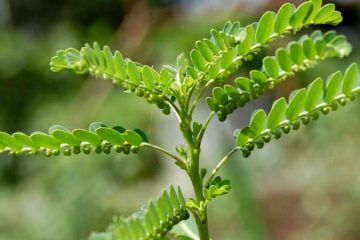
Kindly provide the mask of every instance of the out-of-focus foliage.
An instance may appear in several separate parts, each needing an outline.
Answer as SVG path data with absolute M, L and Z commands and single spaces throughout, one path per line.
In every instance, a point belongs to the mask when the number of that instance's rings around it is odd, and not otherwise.
M 105 5 L 103 1 L 63 1 L 56 3 L 44 1 L 6 1 L 1 2 L 0 53 L 0 129 L 10 131 L 21 130 L 27 133 L 50 125 L 54 122 L 73 128 L 85 127 L 95 118 L 113 125 L 121 124 L 130 128 L 137 127 L 154 132 L 163 122 L 152 115 L 152 109 L 144 109 L 142 100 L 129 101 L 129 96 L 120 94 L 108 84 L 92 79 L 85 84 L 84 78 L 65 73 L 58 75 L 47 71 L 49 59 L 58 49 L 74 46 L 80 47 L 82 42 L 95 41 L 112 44 L 135 59 L 157 65 L 175 57 L 180 49 L 186 52 L 192 48 L 194 40 L 206 36 L 207 29 L 218 25 L 229 18 L 249 23 L 259 14 L 253 7 L 267 8 L 262 1 L 252 1 L 253 5 L 231 3 L 232 11 L 215 14 L 211 13 L 211 3 L 203 7 L 198 0 L 193 5 L 202 7 L 187 9 L 185 4 L 173 5 L 175 1 L 153 5 L 150 9 L 142 1 L 107 1 Z M 357 149 L 359 139 L 355 129 L 360 129 L 357 119 L 359 103 L 353 106 L 329 116 L 323 126 L 309 127 L 303 134 L 302 138 L 290 138 L 281 142 L 284 147 L 268 146 L 263 153 L 255 154 L 251 161 L 231 165 L 226 171 L 234 173 L 233 186 L 232 199 L 219 198 L 221 211 L 212 208 L 215 239 L 238 239 L 239 235 L 251 236 L 259 240 L 264 233 L 275 239 L 358 239 L 360 235 L 358 231 L 359 187 Z M 157 193 L 161 187 L 150 191 L 147 181 L 154 181 L 154 172 L 177 178 L 172 172 L 172 168 L 158 160 L 158 156 L 140 151 L 141 165 L 138 158 L 126 159 L 112 154 L 99 159 L 95 156 L 66 159 L 61 158 L 49 160 L 37 157 L 25 160 L 17 156 L 0 158 L 0 239 L 85 239 L 93 229 L 103 231 L 111 215 L 129 213 L 138 208 L 144 201 Z M 359 41 L 358 6 L 343 4 L 345 22 L 339 29 L 356 46 Z M 325 76 L 333 69 L 339 69 L 339 61 L 328 61 L 316 70 L 301 75 L 301 79 L 310 80 L 317 75 Z M 213 163 L 221 150 L 218 146 L 208 145 L 209 165 Z M 300 81 L 292 81 L 280 88 L 281 93 L 288 92 Z M 352 59 L 341 61 L 344 65 L 360 57 L 356 48 Z M 228 120 L 239 126 L 239 115 L 235 115 Z M 260 58 L 250 66 L 261 66 Z M 179 12 L 180 6 L 188 10 L 186 14 Z M 130 108 L 134 114 L 122 117 Z M 124 201 L 122 196 L 126 196 L 133 201 Z M 251 113 L 241 112 L 241 118 Z M 135 180 L 132 184 L 128 184 L 129 179 Z M 234 210 L 223 212 L 224 208 Z M 274 9 L 278 1 L 273 1 Z

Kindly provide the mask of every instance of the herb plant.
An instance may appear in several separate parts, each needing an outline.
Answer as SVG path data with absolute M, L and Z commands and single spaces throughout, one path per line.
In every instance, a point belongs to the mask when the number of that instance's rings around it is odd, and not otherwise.
M 247 103 L 261 96 L 298 72 L 314 67 L 317 63 L 328 58 L 342 58 L 348 56 L 352 49 L 345 36 L 337 34 L 334 30 L 323 33 L 319 31 L 300 37 L 298 41 L 291 42 L 286 47 L 277 49 L 275 55 L 263 57 L 261 69 L 250 71 L 248 77 L 238 76 L 237 72 L 244 62 L 249 61 L 272 41 L 298 31 L 311 25 L 338 25 L 342 19 L 341 13 L 335 10 L 335 4 L 322 5 L 322 0 L 309 0 L 297 7 L 289 3 L 283 4 L 277 13 L 270 11 L 265 13 L 258 22 L 242 27 L 239 22 L 227 22 L 221 30 L 211 30 L 211 37 L 197 41 L 188 58 L 184 53 L 177 56 L 177 66 L 165 65 L 159 70 L 124 57 L 116 50 L 114 54 L 107 46 L 101 48 L 96 42 L 93 46 L 87 45 L 79 50 L 71 48 L 59 51 L 51 60 L 51 71 L 71 70 L 79 74 L 88 73 L 96 77 L 110 80 L 124 90 L 146 99 L 148 103 L 153 104 L 166 115 L 172 113 L 176 115 L 185 144 L 176 147 L 174 153 L 150 142 L 145 133 L 138 129 L 126 129 L 119 126 L 109 127 L 99 122 L 92 123 L 88 129 L 76 129 L 71 131 L 59 125 L 50 126 L 49 133 L 35 132 L 29 135 L 19 132 L 12 134 L 0 132 L 0 152 L 34 155 L 44 153 L 48 156 L 97 153 L 109 153 L 113 151 L 126 154 L 136 153 L 142 148 L 151 148 L 161 152 L 174 160 L 175 164 L 189 176 L 194 192 L 194 198 L 185 199 L 180 188 L 171 186 L 168 190 L 162 192 L 158 198 L 150 202 L 138 212 L 127 218 L 116 218 L 105 233 L 91 234 L 91 240 L 186 239 L 209 240 L 207 205 L 210 201 L 230 191 L 230 182 L 217 175 L 219 170 L 235 152 L 241 152 L 245 159 L 256 149 L 261 149 L 265 144 L 305 125 L 345 105 L 360 94 L 358 67 L 355 63 L 349 66 L 345 72 L 334 72 L 325 82 L 321 77 L 314 80 L 308 87 L 293 91 L 288 100 L 283 97 L 275 101 L 268 113 L 261 109 L 254 111 L 248 126 L 234 132 L 234 147 L 211 172 L 201 166 L 201 143 L 210 123 L 216 115 L 219 121 L 224 121 L 234 110 L 245 107 Z M 191 213 L 194 217 L 198 230 L 198 236 L 177 235 L 171 232 L 172 228 L 181 221 L 188 219 Z M 202 124 L 194 119 L 193 115 L 198 104 L 210 89 L 211 95 L 205 99 L 211 113 Z

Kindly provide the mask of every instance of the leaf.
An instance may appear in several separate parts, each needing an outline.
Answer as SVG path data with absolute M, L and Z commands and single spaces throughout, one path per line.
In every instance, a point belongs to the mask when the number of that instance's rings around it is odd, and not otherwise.
M 92 132 L 86 130 L 80 129 L 74 129 L 73 131 L 73 135 L 78 138 L 83 140 L 84 141 L 96 146 L 100 145 L 102 142 L 102 140 L 97 135 Z
M 263 61 L 263 64 L 266 74 L 272 78 L 277 78 L 279 75 L 279 67 L 278 63 L 275 59 L 274 57 L 265 57 Z
M 325 102 L 330 103 L 331 103 L 340 91 L 341 85 L 341 83 L 343 79 L 342 73 L 339 71 L 330 76 L 327 81 L 327 85 L 326 89 L 325 98 L 324 97 Z
M 10 150 L 17 151 L 21 150 L 22 146 L 22 145 L 17 142 L 12 136 L 4 132 L 0 132 L 0 141 L 3 145 L 7 146 L 12 149 Z
M 219 110 L 219 107 L 216 100 L 213 98 L 208 98 L 210 97 L 206 98 L 206 100 L 207 104 L 210 109 L 211 110 L 215 112 Z
M 307 59 L 311 60 L 315 60 L 317 53 L 316 48 L 314 42 L 310 39 L 306 39 L 303 43 L 303 47 L 304 53 Z
M 125 80 L 127 77 L 127 73 L 125 63 L 123 57 L 119 51 L 116 51 L 113 58 L 114 64 L 114 68 L 116 73 L 115 76 L 120 79 Z
M 105 127 L 101 127 L 96 129 L 96 133 L 103 139 L 113 144 L 122 145 L 124 142 L 125 141 L 121 133 L 113 129 Z
M 281 34 L 286 31 L 293 13 L 295 11 L 295 7 L 293 4 L 289 3 L 284 3 L 280 8 L 277 14 L 274 24 L 274 32 L 280 34 Z
M 282 70 L 286 72 L 292 72 L 292 62 L 289 52 L 284 49 L 279 49 L 276 53 L 276 58 L 279 65 Z
M 207 61 L 213 61 L 214 59 L 214 55 L 209 46 L 202 41 L 197 41 L 196 44 L 196 46 L 199 51 L 204 57 Z
M 258 27 L 256 31 L 256 41 L 261 44 L 265 44 L 269 39 L 273 31 L 275 17 L 276 15 L 274 12 L 268 11 L 260 19 Z
M 247 131 L 243 129 L 235 135 L 236 139 L 236 145 L 240 147 L 246 144 L 247 144 L 249 137 L 245 132 Z
M 261 133 L 264 129 L 267 117 L 265 111 L 261 109 L 254 112 L 252 116 L 250 121 L 250 125 L 249 125 L 251 130 L 255 136 L 253 137 L 256 137 L 261 134 Z
M 214 29 L 213 28 L 210 32 L 218 48 L 222 50 L 225 50 L 227 47 L 225 43 L 224 36 Z
M 152 90 L 155 88 L 157 81 L 153 73 L 153 71 L 150 67 L 146 66 L 144 66 L 142 70 L 142 76 L 144 84 L 147 89 Z
M 304 63 L 305 59 L 304 51 L 303 50 L 302 46 L 297 42 L 292 42 L 289 47 L 290 51 L 290 55 L 293 62 L 298 65 L 302 65 Z
M 313 20 L 318 13 L 321 8 L 322 4 L 322 0 L 310 0 L 310 1 L 312 4 L 312 10 L 308 17 L 307 18 L 305 22 L 305 24 L 309 24 L 313 22 Z
M 228 68 L 232 65 L 234 56 L 234 48 L 230 49 L 227 52 L 223 53 L 222 58 L 220 60 L 220 65 L 222 69 L 226 69 Z
M 21 132 L 17 132 L 13 134 L 12 133 L 13 138 L 21 145 L 23 146 L 27 146 L 31 148 L 36 151 L 37 150 L 38 150 L 40 146 L 39 145 L 34 143 L 29 136 Z
M 58 141 L 53 137 L 41 132 L 34 132 L 30 137 L 33 142 L 38 145 L 46 148 L 53 149 L 58 149 L 60 145 L 60 142 Z
M 142 142 L 149 142 L 149 138 L 147 136 L 142 130 L 138 129 L 133 129 L 133 131 L 137 133 L 137 134 L 141 136 L 142 140 Z
M 129 80 L 136 86 L 139 86 L 141 83 L 141 76 L 140 72 L 137 68 L 136 64 L 132 61 L 128 61 L 127 66 L 127 71 Z
M 330 16 L 334 13 L 335 9 L 335 4 L 331 3 L 324 5 L 320 10 L 316 16 L 313 21 L 318 24 L 321 23 L 325 23 Z
M 295 91 L 293 96 L 289 103 L 287 110 L 285 115 L 287 119 L 291 121 L 297 118 L 304 108 L 304 105 L 307 93 L 306 89 L 301 89 L 297 91 Z
M 206 70 L 206 61 L 202 55 L 201 55 L 199 51 L 195 50 L 192 50 L 190 54 L 190 57 L 193 63 L 196 68 L 202 71 Z
M 249 52 L 250 51 L 255 38 L 255 31 L 252 25 L 250 25 L 245 28 L 245 37 L 243 41 L 242 40 L 238 47 L 238 55 L 241 56 L 246 56 Z
M 113 240 L 114 239 L 167 239 L 166 235 L 171 230 L 173 226 L 177 224 L 181 221 L 189 218 L 189 214 L 186 208 L 181 191 L 176 192 L 173 186 L 170 189 L 170 194 L 165 190 L 155 201 L 151 201 L 138 212 L 135 213 L 127 218 L 119 218 L 108 228 Z
M 268 77 L 262 72 L 257 70 L 253 70 L 251 71 L 250 72 L 250 76 L 252 80 L 255 80 L 253 81 L 262 85 L 267 83 L 268 81 Z
M 212 92 L 215 99 L 218 104 L 225 105 L 228 101 L 228 97 L 224 89 L 220 87 L 215 87 Z
M 214 178 L 209 185 L 209 186 L 203 189 L 204 193 L 205 196 L 207 200 L 211 200 L 215 198 L 226 194 L 229 193 L 230 189 L 231 189 L 230 182 L 229 180 L 225 180 L 221 179 L 222 178 L 218 176 Z
M 319 104 L 323 98 L 323 81 L 321 78 L 317 78 L 313 83 L 309 85 L 306 99 L 304 107 L 306 111 L 310 112 L 316 108 L 317 104 Z
M 359 77 L 359 69 L 357 64 L 355 63 L 353 63 L 346 71 L 344 76 L 344 80 L 343 84 L 342 91 L 345 95 L 350 95 L 352 91 L 352 89 L 356 86 L 354 85 L 358 85 Z
M 251 91 L 251 82 L 249 78 L 241 77 L 239 77 L 235 79 L 235 82 L 238 87 L 242 90 L 248 92 L 246 91 Z
M 281 98 L 277 100 L 276 100 L 272 106 L 272 108 L 268 116 L 267 121 L 267 128 L 269 129 L 273 129 L 277 128 L 280 123 L 283 119 L 284 118 L 287 107 L 287 103 L 285 98 Z
M 114 65 L 113 56 L 111 51 L 109 47 L 108 46 L 104 46 L 103 50 L 104 60 L 105 58 L 106 73 L 109 75 L 113 75 L 115 74 Z
M 92 122 L 89 126 L 89 131 L 95 133 L 96 133 L 96 130 L 101 127 L 107 127 L 101 122 Z
M 300 5 L 292 16 L 290 20 L 290 24 L 294 29 L 298 29 L 302 27 L 306 19 L 309 15 L 311 12 L 312 8 L 312 4 L 310 1 L 306 1 L 308 2 L 305 2 Z
M 79 146 L 81 141 L 77 138 L 67 129 L 62 126 L 58 125 L 54 125 L 49 128 L 49 134 L 52 135 L 58 140 L 64 143 L 66 143 L 72 146 Z
M 129 130 L 125 130 L 127 131 L 122 135 L 123 139 L 129 143 L 130 144 L 134 146 L 135 146 L 139 147 L 143 141 L 143 140 L 142 136 L 137 133 L 137 132 Z

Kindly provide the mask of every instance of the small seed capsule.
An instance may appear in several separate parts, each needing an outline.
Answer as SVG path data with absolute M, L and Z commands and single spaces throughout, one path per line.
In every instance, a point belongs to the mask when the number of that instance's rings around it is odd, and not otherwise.
M 311 115 L 312 119 L 315 120 L 319 119 L 320 115 L 319 112 L 313 112 Z
M 106 145 L 102 147 L 103 152 L 106 154 L 110 154 L 111 152 L 111 145 Z
M 218 114 L 218 119 L 220 122 L 224 122 L 226 120 L 227 116 L 224 114 Z
M 52 155 L 52 150 L 50 149 L 46 149 L 45 154 L 46 157 L 51 157 Z
M 149 102 L 152 103 L 156 103 L 158 99 L 157 95 L 153 93 L 151 93 L 148 99 Z
M 169 115 L 170 113 L 170 108 L 167 104 L 166 107 L 162 109 L 162 111 L 165 115 Z
M 94 152 L 99 154 L 100 153 L 102 152 L 102 147 L 100 146 L 95 146 L 94 151 Z
M 330 112 L 330 108 L 328 107 L 323 107 L 321 110 L 321 112 L 325 115 L 326 115 Z
M 247 158 L 248 157 L 252 154 L 251 153 L 248 149 L 244 148 L 241 148 L 242 153 L 243 157 Z
M 147 98 L 151 97 L 150 96 L 150 92 L 149 91 L 145 91 L 144 93 L 144 97 Z
M 141 97 L 144 96 L 144 90 L 140 88 L 137 88 L 135 92 L 137 96 Z
M 272 131 L 272 133 L 275 139 L 280 139 L 281 137 L 281 131 L 279 130 L 276 130 Z
M 63 150 L 63 154 L 66 156 L 71 156 L 71 149 L 70 148 L 66 148 Z
M 133 85 L 129 85 L 129 89 L 131 92 L 135 92 L 136 91 L 136 87 Z
M 130 150 L 131 148 L 131 152 L 136 153 L 138 153 L 140 149 L 139 147 L 135 146 L 131 146 Z
M 307 116 L 306 116 L 302 118 L 301 119 L 302 123 L 305 125 L 309 124 L 310 120 L 311 119 Z
M 281 127 L 281 128 L 284 133 L 287 134 L 289 133 L 291 129 L 290 126 L 286 125 L 284 126 Z
M 345 98 L 341 98 L 339 101 L 340 105 L 344 106 L 348 103 L 347 102 Z
M 253 151 L 255 147 L 254 143 L 250 142 L 246 144 L 246 148 L 247 147 L 249 151 Z
M 258 149 L 262 149 L 265 143 L 264 142 L 262 139 L 258 139 L 255 141 L 255 145 L 256 145 Z
M 123 150 L 123 146 L 121 145 L 116 145 L 115 144 L 114 149 L 117 153 L 121 153 Z
M 268 134 L 266 134 L 261 138 L 265 141 L 263 142 L 269 143 L 271 140 L 271 136 Z
M 82 152 L 87 155 L 88 154 L 90 154 L 91 150 L 90 146 L 88 145 L 84 145 L 82 148 Z
M 292 123 L 292 129 L 294 130 L 298 130 L 300 127 L 301 126 L 299 121 L 294 121 L 296 122 Z
M 162 100 L 157 100 L 156 102 L 156 106 L 160 109 L 164 109 L 162 108 L 166 107 L 166 103 Z
M 231 114 L 234 110 L 234 108 L 235 108 L 233 104 L 234 104 L 232 101 L 230 102 L 226 105 L 225 110 L 227 114 Z
M 52 154 L 55 156 L 59 156 L 60 154 L 60 153 L 59 149 L 54 149 L 56 150 L 52 150 Z
M 333 111 L 336 111 L 338 108 L 338 106 L 336 102 L 334 102 L 330 105 L 330 109 Z
M 78 154 L 82 152 L 81 151 L 80 146 L 73 146 L 72 149 L 74 154 Z
M 129 154 L 130 152 L 130 150 L 131 146 L 129 145 L 124 145 L 123 152 L 125 154 Z

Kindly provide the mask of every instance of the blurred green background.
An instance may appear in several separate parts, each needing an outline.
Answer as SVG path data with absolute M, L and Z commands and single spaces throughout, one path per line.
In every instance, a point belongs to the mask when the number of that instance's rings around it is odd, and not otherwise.
M 181 142 L 174 116 L 163 117 L 157 108 L 149 105 L 143 100 L 121 92 L 109 82 L 64 72 L 56 74 L 50 72 L 48 64 L 56 50 L 71 47 L 80 48 L 84 43 L 96 41 L 121 51 L 127 56 L 141 62 L 157 66 L 167 63 L 174 63 L 177 55 L 182 52 L 188 53 L 197 39 L 207 36 L 211 27 L 221 27 L 226 20 L 239 20 L 244 25 L 256 20 L 264 10 L 276 10 L 283 1 L 267 0 L 192 0 L 92 1 L 0 0 L 0 130 L 9 132 L 20 131 L 28 133 L 37 130 L 46 131 L 54 122 L 70 128 L 85 127 L 94 120 L 110 125 L 121 125 L 127 128 L 140 128 L 148 133 L 152 142 L 169 148 Z M 360 239 L 360 163 L 358 147 L 360 143 L 360 102 L 355 102 L 298 132 L 271 144 L 244 161 L 238 154 L 220 171 L 233 182 L 233 190 L 228 196 L 220 198 L 210 206 L 210 226 L 214 239 L 234 240 L 241 239 L 251 240 L 272 239 L 298 240 L 313 239 L 355 240 Z M 108 155 L 73 156 L 69 158 L 23 157 L 0 155 L 0 240 L 73 240 L 86 239 L 91 231 L 103 231 L 110 222 L 113 215 L 126 215 L 136 210 L 170 184 L 180 184 L 188 197 L 192 194 L 190 185 L 184 173 L 178 170 L 170 160 L 148 150 L 142 150 L 138 156 Z M 292 89 L 306 84 L 317 76 L 325 76 L 338 69 L 343 71 L 352 60 L 359 63 L 360 1 L 335 1 L 346 19 L 336 30 L 346 35 L 354 45 L 354 52 L 349 59 L 325 61 L 315 69 L 297 76 L 243 110 L 237 112 L 223 124 L 214 121 L 205 140 L 202 162 L 205 166 L 212 167 L 233 145 L 232 130 L 243 126 L 254 109 L 261 106 L 268 109 L 273 99 L 288 94 Z M 243 70 L 260 66 L 261 56 L 273 53 L 275 47 L 312 30 L 308 29 L 295 36 L 277 42 Z M 204 103 L 197 117 L 203 120 L 207 110 Z

